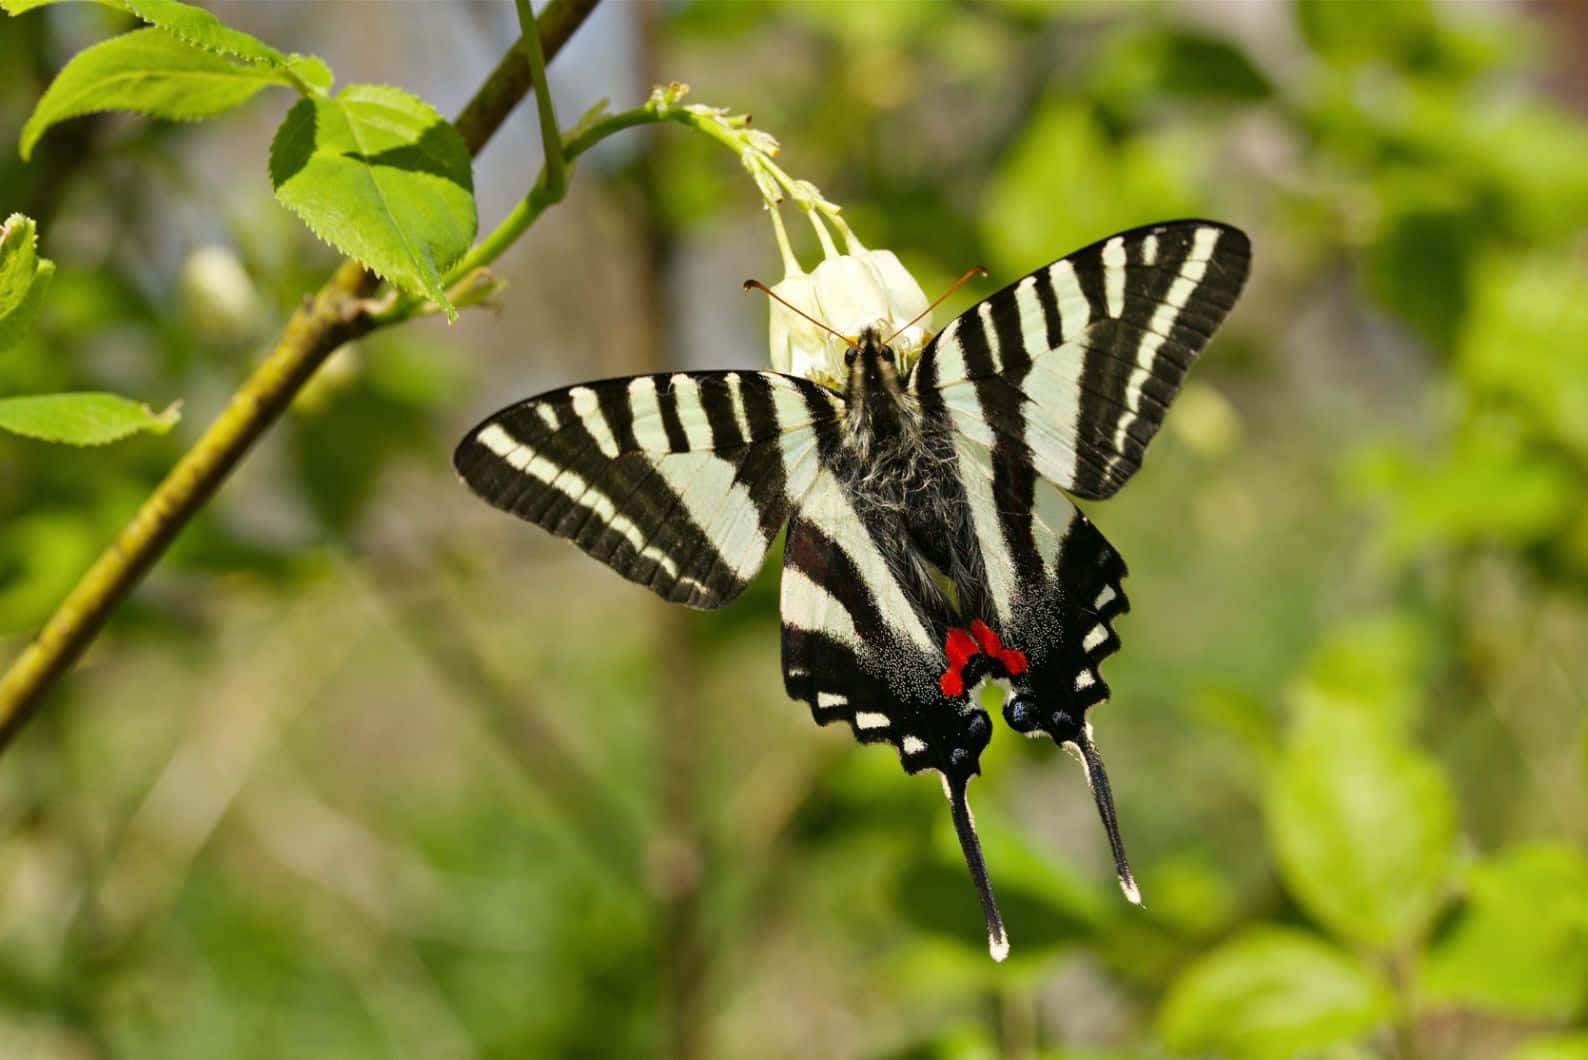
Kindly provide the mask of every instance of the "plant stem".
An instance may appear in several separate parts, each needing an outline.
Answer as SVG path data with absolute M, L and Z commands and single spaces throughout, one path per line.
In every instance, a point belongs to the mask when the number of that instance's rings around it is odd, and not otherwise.
M 530 32 L 534 22 L 529 0 L 515 0 L 522 33 L 520 43 L 530 70 L 537 108 L 545 158 L 542 185 L 550 202 L 560 201 L 566 193 L 567 183 L 566 163 L 564 158 L 562 137 L 548 83 L 545 60 L 539 43 L 539 34 Z
M 345 260 L 327 283 L 294 314 L 273 351 L 234 394 L 227 407 L 156 488 L 124 530 L 77 583 L 43 628 L 0 678 L 0 749 L 7 747 L 45 695 L 90 644 L 115 608 L 131 591 L 252 446 L 282 414 L 305 383 L 336 348 L 376 327 L 365 306 L 380 282 L 353 260 Z M 455 122 L 472 154 L 477 154 L 534 81 L 521 47 L 515 43 Z M 536 22 L 542 55 L 553 58 L 599 0 L 553 0 Z

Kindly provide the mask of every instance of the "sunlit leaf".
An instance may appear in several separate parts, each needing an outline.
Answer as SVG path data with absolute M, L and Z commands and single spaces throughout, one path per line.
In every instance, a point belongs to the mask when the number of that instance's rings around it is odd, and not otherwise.
M 287 69 L 313 89 L 322 94 L 328 93 L 334 84 L 334 76 L 328 65 L 318 56 L 293 53 L 287 57 Z
M 84 446 L 102 445 L 141 432 L 165 433 L 179 419 L 175 406 L 156 414 L 146 405 L 109 393 L 81 392 L 0 398 L 0 429 L 41 440 Z
M 458 132 L 426 103 L 405 92 L 388 86 L 354 85 L 332 98 L 303 99 L 292 108 L 271 145 L 270 173 L 279 199 L 319 236 L 396 285 L 434 300 L 453 318 L 457 316 L 442 288 L 442 273 L 467 251 L 477 231 L 470 155 Z
M 22 214 L 12 214 L 0 229 L 0 353 L 13 346 L 30 330 L 54 274 L 54 262 L 36 257 L 36 224 Z
M 124 0 L 128 8 L 137 16 L 185 42 L 204 51 L 230 56 L 252 63 L 281 66 L 286 64 L 286 56 L 253 36 L 226 26 L 216 15 L 202 8 L 175 0 Z
M 246 101 L 266 85 L 282 82 L 283 75 L 266 67 L 241 64 L 188 45 L 157 28 L 145 28 L 115 37 L 83 50 L 69 61 L 45 92 L 22 130 L 20 145 L 22 157 L 28 160 L 39 137 L 55 123 L 98 111 L 121 110 L 174 120 L 194 120 L 219 114 Z
M 1311 936 L 1288 930 L 1258 927 L 1217 948 L 1192 965 L 1171 985 L 1157 1022 L 1167 1044 L 1178 1052 L 1227 1054 L 1242 1057 L 1283 1057 L 1366 1034 L 1389 1018 L 1393 1004 L 1386 986 L 1355 958 Z
M 0 9 L 11 15 L 18 15 L 24 12 L 37 8 L 58 3 L 69 2 L 69 0 L 0 0 Z M 92 0 L 100 5 L 123 11 L 127 10 L 126 0 Z
M 1305 700 L 1289 745 L 1272 782 L 1265 806 L 1272 845 L 1284 882 L 1304 908 L 1337 935 L 1383 949 L 1399 947 L 1422 931 L 1439 904 L 1448 880 L 1456 826 L 1453 799 L 1444 776 L 1432 760 L 1394 735 L 1393 729 L 1358 709 L 1336 709 L 1329 699 Z
M 1428 996 L 1518 1018 L 1562 1019 L 1577 1011 L 1588 992 L 1588 857 L 1566 844 L 1539 843 L 1507 851 L 1471 869 L 1467 905 L 1451 930 L 1425 957 L 1423 985 Z

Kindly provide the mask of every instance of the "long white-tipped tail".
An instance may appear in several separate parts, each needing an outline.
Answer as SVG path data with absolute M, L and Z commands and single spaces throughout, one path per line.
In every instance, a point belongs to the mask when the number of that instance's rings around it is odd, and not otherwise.
M 955 781 L 944 776 L 944 789 L 950 803 L 953 820 L 962 851 L 976 887 L 986 921 L 989 943 L 989 953 L 995 961 L 1002 962 L 1009 952 L 1009 942 L 989 880 L 974 823 L 966 797 L 967 778 Z
M 1142 900 L 1128 863 L 1119 831 L 1107 775 L 1100 755 L 1092 738 L 1091 725 L 1083 726 L 1071 744 L 1079 753 L 1085 772 L 1087 781 L 1109 840 L 1116 867 L 1116 874 L 1125 897 L 1134 905 L 1141 906 Z

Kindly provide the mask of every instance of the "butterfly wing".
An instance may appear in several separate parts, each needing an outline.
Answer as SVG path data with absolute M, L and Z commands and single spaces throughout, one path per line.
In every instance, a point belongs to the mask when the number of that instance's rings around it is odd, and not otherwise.
M 468 433 L 455 452 L 453 465 L 472 491 L 488 502 L 566 538 L 619 573 L 670 600 L 699 608 L 717 608 L 737 597 L 760 566 L 793 503 L 809 489 L 817 470 L 814 426 L 838 417 L 843 404 L 834 394 L 808 381 L 773 373 L 729 371 L 646 375 L 554 390 L 499 411 Z
M 909 383 L 927 416 L 948 415 L 956 429 L 993 450 L 1007 446 L 1029 451 L 1039 475 L 1084 499 L 1110 497 L 1136 470 L 1187 370 L 1232 306 L 1251 266 L 1249 242 L 1240 230 L 1210 221 L 1177 221 L 1142 227 L 1099 241 L 1015 282 L 949 323 L 925 349 Z
M 945 666 L 943 644 L 953 618 L 947 610 L 903 588 L 896 564 L 905 559 L 877 539 L 878 525 L 858 515 L 848 492 L 832 472 L 822 471 L 792 520 L 786 542 L 781 596 L 783 664 L 787 694 L 808 704 L 819 724 L 847 721 L 859 741 L 891 743 L 909 773 L 934 771 L 941 775 L 959 838 L 983 906 L 992 955 L 1001 961 L 1009 946 L 989 881 L 965 795 L 970 778 L 979 772 L 979 756 L 991 737 L 990 720 L 972 699 L 947 697 L 937 681 Z
M 1020 672 L 1008 674 L 1004 714 L 1013 729 L 1031 736 L 1048 735 L 1081 758 L 1112 848 L 1121 887 L 1132 902 L 1140 901 L 1119 834 L 1106 773 L 1093 739 L 1087 712 L 1107 699 L 1110 689 L 1100 673 L 1101 662 L 1120 648 L 1113 620 L 1130 609 L 1121 581 L 1127 573 L 1125 562 L 1090 521 L 1061 492 L 1038 477 L 1028 454 L 1007 449 L 991 450 L 963 434 L 955 439 L 959 478 L 965 485 L 974 534 L 988 588 L 989 613 L 984 620 L 1001 634 L 1001 646 L 1022 653 Z

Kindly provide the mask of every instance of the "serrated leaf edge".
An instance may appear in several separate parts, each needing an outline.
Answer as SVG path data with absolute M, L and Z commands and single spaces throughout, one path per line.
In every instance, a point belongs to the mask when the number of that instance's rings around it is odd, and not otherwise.
M 273 69 L 285 69 L 288 58 L 276 48 L 252 35 L 229 26 L 210 10 L 191 4 L 184 4 L 201 13 L 210 15 L 221 28 L 248 38 L 271 54 L 263 58 L 252 58 L 234 49 L 210 46 L 199 41 L 171 26 L 154 20 L 137 8 L 138 0 L 119 0 L 126 5 L 126 9 L 148 25 L 162 31 L 195 49 L 210 54 L 220 55 L 254 66 L 267 66 Z

